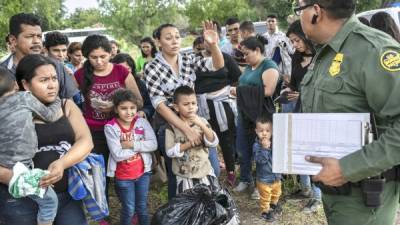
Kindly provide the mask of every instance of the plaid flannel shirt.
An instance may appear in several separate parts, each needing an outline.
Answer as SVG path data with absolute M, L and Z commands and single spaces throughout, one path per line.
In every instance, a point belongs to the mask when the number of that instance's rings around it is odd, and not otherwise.
M 158 53 L 155 58 L 145 66 L 144 73 L 145 81 L 150 97 L 152 103 L 155 109 L 160 103 L 165 102 L 166 106 L 171 106 L 173 102 L 173 94 L 176 89 L 181 86 L 186 85 L 194 88 L 194 82 L 196 78 L 196 70 L 200 70 L 204 72 L 208 71 L 206 64 L 206 59 L 201 57 L 194 54 L 179 54 L 178 56 L 179 74 L 175 74 L 171 67 L 168 63 L 164 58 L 161 53 Z

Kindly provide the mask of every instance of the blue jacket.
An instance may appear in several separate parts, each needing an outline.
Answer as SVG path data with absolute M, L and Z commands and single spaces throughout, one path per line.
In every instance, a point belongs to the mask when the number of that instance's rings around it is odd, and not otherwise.
M 92 219 L 98 221 L 109 215 L 109 211 L 105 191 L 105 187 L 106 185 L 104 160 L 103 156 L 91 153 L 85 160 L 75 165 L 68 170 L 68 191 L 74 200 L 83 200 L 84 205 Z
M 272 172 L 272 150 L 270 149 L 263 148 L 262 146 L 257 139 L 253 146 L 253 154 L 256 164 L 256 177 L 258 182 L 260 182 L 270 184 L 281 179 L 281 174 L 277 174 Z

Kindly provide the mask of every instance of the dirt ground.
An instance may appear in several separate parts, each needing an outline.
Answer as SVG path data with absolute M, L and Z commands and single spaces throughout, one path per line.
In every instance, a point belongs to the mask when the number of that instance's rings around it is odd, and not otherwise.
M 232 193 L 232 194 L 239 209 L 241 224 L 244 225 L 262 225 L 266 224 L 283 225 L 324 225 L 326 224 L 322 208 L 319 209 L 318 212 L 307 215 L 301 212 L 301 211 L 308 200 L 296 200 L 283 198 L 282 206 L 283 210 L 282 216 L 276 221 L 272 223 L 268 223 L 260 218 L 259 208 L 257 200 L 250 200 L 249 193 Z M 152 215 L 155 212 L 157 208 L 167 202 L 166 185 L 153 185 L 150 191 L 149 204 L 149 208 Z M 119 201 L 112 187 L 111 189 L 110 198 L 110 217 L 112 225 L 119 225 L 119 212 L 120 206 Z M 97 223 L 90 223 L 93 225 Z

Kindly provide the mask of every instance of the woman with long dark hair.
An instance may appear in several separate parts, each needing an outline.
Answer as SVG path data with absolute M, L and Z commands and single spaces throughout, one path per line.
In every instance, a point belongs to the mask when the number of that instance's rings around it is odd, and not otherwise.
M 283 91 L 287 94 L 289 105 L 295 106 L 288 110 L 288 112 L 298 112 L 300 108 L 300 101 L 298 100 L 300 95 L 300 84 L 304 76 L 307 71 L 312 59 L 315 54 L 315 50 L 313 45 L 311 41 L 306 38 L 301 26 L 300 22 L 301 21 L 297 20 L 290 25 L 286 34 L 292 43 L 294 48 L 295 48 L 295 52 L 292 56 L 292 70 L 290 79 L 290 83 L 286 84 L 287 88 Z
M 66 170 L 83 160 L 90 152 L 93 146 L 89 130 L 79 109 L 72 100 L 67 99 L 63 99 L 60 109 L 61 118 L 54 122 L 46 123 L 37 119 L 34 120 L 37 137 L 38 149 L 33 159 L 35 167 L 49 171 L 49 174 L 41 179 L 41 185 L 45 187 L 53 185 L 58 198 L 58 205 L 57 214 L 53 224 L 68 225 L 87 225 L 88 223 L 83 209 L 82 201 L 73 200 L 68 191 L 68 174 Z M 44 104 L 49 104 L 55 101 L 58 95 L 59 84 L 56 73 L 54 62 L 48 58 L 38 54 L 25 56 L 19 63 L 16 70 L 16 78 L 21 90 L 31 91 L 29 92 Z M 38 211 L 37 204 L 29 198 L 21 198 L 15 199 L 9 194 L 7 185 L 8 181 L 7 175 L 13 172 L 0 166 L 0 181 L 4 184 L 0 184 L 0 219 L 5 225 L 24 224 L 37 224 L 36 216 Z
M 147 64 L 144 73 L 145 80 L 153 106 L 156 110 L 156 114 L 153 120 L 153 123 L 158 131 L 159 148 L 165 157 L 165 128 L 168 123 L 177 128 L 183 132 L 192 146 L 198 146 L 202 141 L 202 136 L 194 129 L 189 125 L 183 122 L 172 109 L 173 101 L 173 95 L 176 88 L 186 85 L 193 88 L 196 77 L 196 70 L 208 71 L 205 60 L 192 54 L 180 54 L 181 37 L 179 31 L 175 25 L 171 24 L 163 24 L 153 33 L 161 50 L 152 61 Z M 224 60 L 221 52 L 218 46 L 218 35 L 214 30 L 214 24 L 207 22 L 203 25 L 204 31 L 204 39 L 210 46 L 212 62 L 212 66 L 216 71 L 224 67 Z M 171 159 L 166 156 L 166 164 L 168 171 L 168 194 L 169 198 L 174 197 L 176 192 L 176 177 L 172 174 Z
M 399 29 L 395 21 L 394 20 L 388 13 L 384 12 L 377 12 L 371 17 L 370 22 L 370 26 L 374 28 L 382 31 L 388 34 L 393 37 L 396 41 L 400 43 L 400 34 Z
M 139 109 L 142 107 L 143 103 L 139 90 L 134 78 L 126 68 L 120 65 L 112 64 L 110 61 L 112 51 L 110 42 L 105 36 L 99 35 L 91 35 L 86 38 L 82 45 L 82 53 L 87 59 L 82 68 L 78 70 L 75 74 L 78 83 L 82 94 L 84 96 L 83 113 L 85 119 L 90 129 L 92 135 L 94 146 L 93 152 L 99 154 L 103 155 L 105 162 L 108 162 L 109 150 L 104 132 L 104 126 L 112 117 L 111 113 L 113 109 L 112 98 L 113 94 L 119 89 L 126 88 L 132 91 L 139 98 Z M 106 187 L 106 195 L 108 196 L 108 181 Z
M 138 76 L 141 76 L 143 73 L 144 68 L 145 64 L 155 58 L 157 51 L 156 45 L 155 44 L 152 38 L 148 37 L 146 37 L 142 39 L 141 38 L 140 43 L 141 54 L 136 60 L 136 72 Z
M 82 53 L 87 59 L 82 68 L 77 71 L 75 75 L 85 100 L 83 108 L 83 114 L 88 125 L 92 133 L 94 144 L 94 152 L 103 155 L 107 163 L 107 161 L 109 152 L 104 134 L 104 126 L 111 117 L 111 112 L 113 108 L 111 99 L 114 92 L 121 88 L 126 88 L 132 90 L 140 99 L 140 107 L 142 107 L 142 101 L 140 93 L 136 83 L 133 77 L 126 68 L 120 65 L 115 65 L 110 62 L 111 52 L 111 46 L 109 41 L 105 36 L 99 35 L 91 35 L 86 38 L 82 45 Z

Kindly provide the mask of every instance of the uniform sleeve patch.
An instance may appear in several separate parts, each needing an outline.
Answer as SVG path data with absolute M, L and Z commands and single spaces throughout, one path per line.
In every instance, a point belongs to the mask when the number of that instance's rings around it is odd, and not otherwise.
M 391 72 L 395 72 L 400 71 L 400 55 L 397 51 L 389 50 L 387 51 L 385 51 L 381 56 L 380 60 L 382 67 L 386 70 Z

